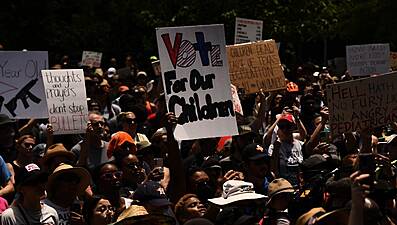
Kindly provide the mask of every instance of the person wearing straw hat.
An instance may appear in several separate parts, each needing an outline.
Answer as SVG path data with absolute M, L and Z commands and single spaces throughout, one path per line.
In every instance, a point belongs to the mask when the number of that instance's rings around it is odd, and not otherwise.
M 71 218 L 71 207 L 75 201 L 77 196 L 85 191 L 88 186 L 91 179 L 89 172 L 85 169 L 81 167 L 74 167 L 70 165 L 66 164 L 60 164 L 53 172 L 48 178 L 47 189 L 47 193 L 48 195 L 44 202 L 45 203 L 52 207 L 58 212 L 60 223 L 66 225 L 70 224 Z
M 269 198 L 266 204 L 268 210 L 265 214 L 260 223 L 261 224 L 291 224 L 290 219 L 288 213 L 288 208 L 290 200 L 292 200 L 293 194 L 295 191 L 293 187 L 290 182 L 283 178 L 279 178 L 273 180 L 268 187 L 268 192 Z
M 51 173 L 53 171 L 62 163 L 71 164 L 75 161 L 76 157 L 72 152 L 67 150 L 62 143 L 58 143 L 51 145 L 46 151 L 42 159 L 41 160 L 41 165 L 45 168 Z

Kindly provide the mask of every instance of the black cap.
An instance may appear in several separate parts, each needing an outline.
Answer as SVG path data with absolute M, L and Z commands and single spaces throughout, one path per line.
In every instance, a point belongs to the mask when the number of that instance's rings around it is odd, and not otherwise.
M 261 159 L 265 159 L 269 160 L 270 158 L 268 154 L 264 151 L 260 151 L 264 149 L 257 143 L 253 143 L 248 145 L 243 149 L 242 153 L 242 157 L 244 161 L 256 160 Z
M 152 181 L 148 181 L 142 184 L 139 184 L 136 190 L 133 195 L 133 199 L 145 203 L 145 202 L 156 206 L 165 206 L 173 204 L 168 200 L 163 188 L 161 186 L 158 182 Z
M 25 185 L 34 184 L 38 182 L 46 182 L 48 179 L 48 173 L 42 171 L 36 164 L 32 163 L 33 164 L 29 164 L 22 168 L 21 172 L 16 176 L 16 185 L 19 186 Z
M 14 119 L 12 119 L 8 116 L 4 114 L 0 114 L 0 125 L 3 125 L 11 123 L 15 123 L 17 121 Z

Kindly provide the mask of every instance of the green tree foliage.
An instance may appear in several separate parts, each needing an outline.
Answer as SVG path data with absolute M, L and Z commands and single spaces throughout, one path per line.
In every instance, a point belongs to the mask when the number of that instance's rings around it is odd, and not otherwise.
M 18 50 L 25 48 L 32 50 L 48 50 L 52 53 L 63 54 L 69 54 L 75 58 L 79 58 L 83 50 L 103 51 L 107 57 L 124 54 L 130 52 L 139 57 L 147 57 L 157 53 L 155 27 L 207 24 L 221 23 L 225 25 L 226 38 L 227 44 L 233 44 L 235 16 L 239 17 L 264 20 L 263 38 L 268 39 L 272 38 L 283 43 L 283 57 L 290 63 L 300 62 L 295 58 L 307 59 L 307 55 L 315 56 L 321 62 L 324 40 L 329 40 L 332 46 L 341 50 L 337 54 L 343 53 L 344 44 L 383 42 L 389 42 L 395 47 L 394 42 L 397 38 L 397 33 L 394 28 L 397 23 L 394 13 L 397 9 L 397 1 L 393 0 L 245 0 L 225 0 L 221 1 L 199 0 L 55 0 L 3 0 L 0 9 L 0 41 L 7 49 Z M 307 48 L 311 45 L 316 47 Z

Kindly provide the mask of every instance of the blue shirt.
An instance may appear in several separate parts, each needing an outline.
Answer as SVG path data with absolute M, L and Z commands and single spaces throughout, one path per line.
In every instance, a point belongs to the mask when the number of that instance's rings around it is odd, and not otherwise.
M 11 178 L 11 174 L 8 168 L 7 167 L 5 162 L 1 156 L 0 157 L 0 179 L 1 179 L 0 181 L 2 186 L 6 185 L 7 183 L 10 179 Z

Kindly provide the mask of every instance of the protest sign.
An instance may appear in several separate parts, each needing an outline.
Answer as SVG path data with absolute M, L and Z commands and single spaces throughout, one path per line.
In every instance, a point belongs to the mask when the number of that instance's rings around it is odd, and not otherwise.
M 204 26 L 176 27 L 166 28 L 157 28 L 156 31 L 160 62 L 167 107 L 169 112 L 174 112 L 178 118 L 178 124 L 174 132 L 176 138 L 182 140 L 211 137 L 234 135 L 238 134 L 235 116 L 231 94 L 230 82 L 228 74 L 228 65 L 226 55 L 224 32 L 223 25 L 206 25 Z
M 88 111 L 85 87 L 84 73 L 82 69 L 70 69 L 66 70 L 42 70 L 42 76 L 44 84 L 47 102 L 47 106 L 49 117 L 49 121 L 53 127 L 55 135 L 60 134 L 70 134 L 85 133 L 88 116 Z
M 380 74 L 389 72 L 389 67 L 390 63 L 389 59 L 390 55 L 390 49 L 389 44 L 370 44 L 366 45 L 358 45 L 346 46 L 346 52 L 347 68 L 352 76 L 363 76 L 367 75 Z
M 393 71 L 397 71 L 397 52 L 390 52 L 390 66 Z
M 280 61 L 276 44 L 274 40 L 263 41 L 227 46 L 227 51 L 229 66 L 229 71 L 231 82 L 239 88 L 244 88 L 246 93 L 255 93 L 262 89 L 265 91 L 270 91 L 284 89 L 286 88 L 285 80 Z
M 256 41 L 262 40 L 263 21 L 240 18 L 236 17 L 235 28 L 235 39 L 234 43 L 237 44 Z
M 238 95 L 238 91 L 236 87 L 232 83 L 231 86 L 232 99 L 234 107 L 234 111 L 240 113 L 242 115 L 243 115 L 243 111 L 240 99 Z
M 0 112 L 14 118 L 22 119 L 27 118 L 45 118 L 49 116 L 45 110 L 46 107 L 46 100 L 44 92 L 43 82 L 40 73 L 41 69 L 48 69 L 48 52 L 44 51 L 0 51 Z
M 87 51 L 83 51 L 82 58 L 82 65 L 85 66 L 91 66 L 97 68 L 99 68 L 101 65 L 102 53 L 98 52 Z
M 372 128 L 382 126 L 397 121 L 397 72 L 368 78 L 345 82 L 335 84 L 327 86 L 327 97 L 330 116 L 330 121 L 331 131 L 333 135 L 360 130 L 364 128 Z

